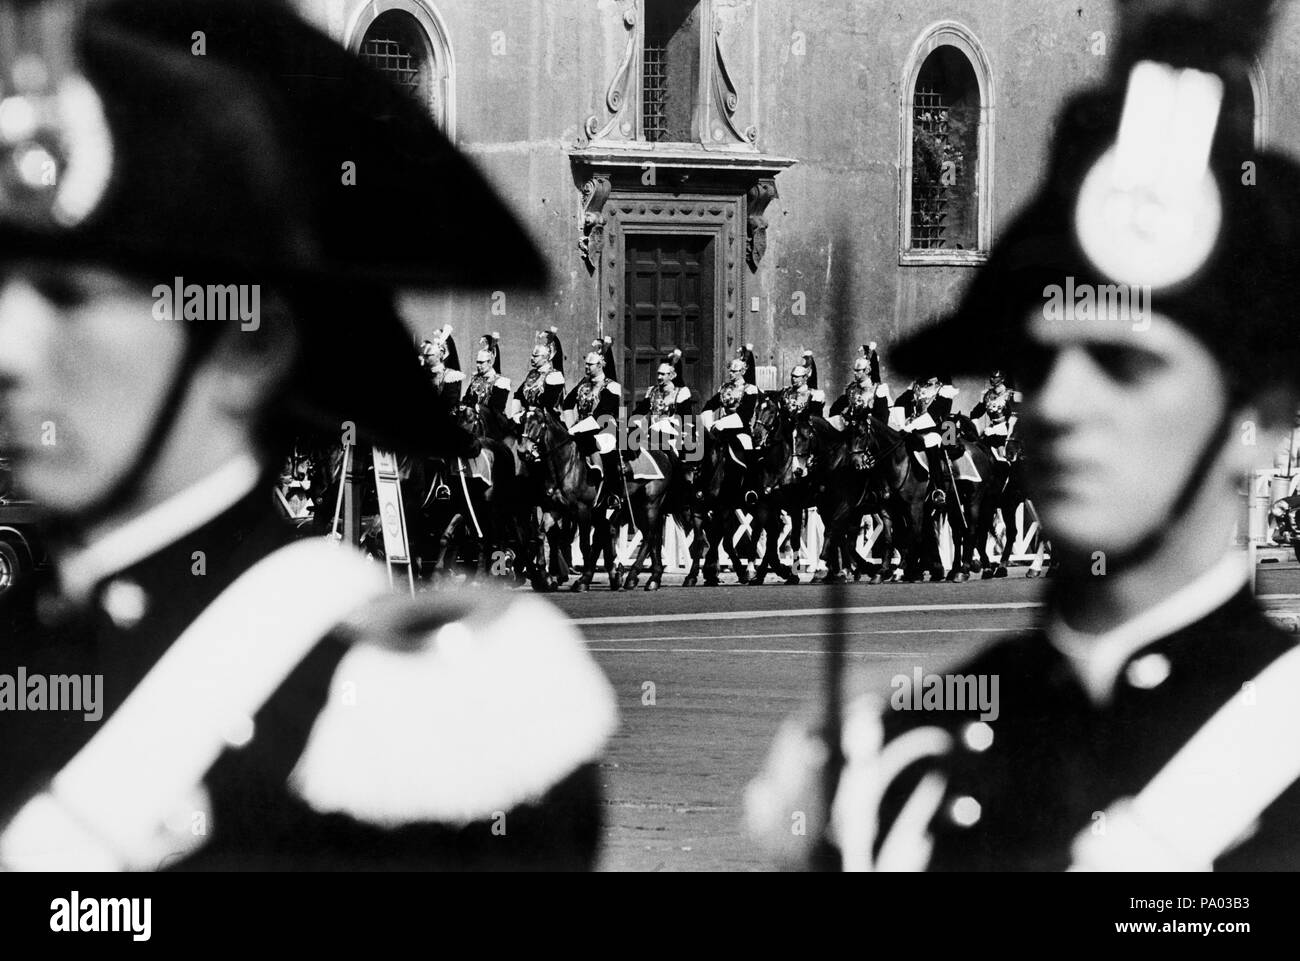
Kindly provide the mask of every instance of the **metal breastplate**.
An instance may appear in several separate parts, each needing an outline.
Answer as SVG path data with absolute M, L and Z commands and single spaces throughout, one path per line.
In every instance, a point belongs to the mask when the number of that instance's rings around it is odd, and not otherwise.
M 806 388 L 800 389 L 789 387 L 784 390 L 782 397 L 783 404 L 788 412 L 798 414 L 807 408 L 812 392 Z
M 657 420 L 670 417 L 676 413 L 676 404 L 677 388 L 673 386 L 666 388 L 662 388 L 657 385 L 651 389 L 648 397 L 649 403 L 649 410 L 652 420 Z
M 603 382 L 599 384 L 585 379 L 578 385 L 575 407 L 579 419 L 584 419 L 593 415 L 597 405 L 600 391 L 605 386 Z
M 864 386 L 855 382 L 850 385 L 846 392 L 849 410 L 855 414 L 871 411 L 875 391 L 873 385 Z
M 495 382 L 484 376 L 476 373 L 469 383 L 468 388 L 469 395 L 473 397 L 477 404 L 488 405 Z
M 939 388 L 932 388 L 916 387 L 913 391 L 913 399 L 911 415 L 911 419 L 915 419 L 927 412 L 931 404 L 938 395 Z
M 545 389 L 546 372 L 535 369 L 528 371 L 521 389 L 521 397 L 527 406 L 536 406 L 540 401 L 541 396 Z
M 728 381 L 719 389 L 719 399 L 721 408 L 728 414 L 737 412 L 742 402 L 745 394 L 745 383 L 738 384 Z
M 999 389 L 990 388 L 985 394 L 983 400 L 988 419 L 992 423 L 999 423 L 1007 419 L 1010 396 L 1009 390 L 1004 387 Z

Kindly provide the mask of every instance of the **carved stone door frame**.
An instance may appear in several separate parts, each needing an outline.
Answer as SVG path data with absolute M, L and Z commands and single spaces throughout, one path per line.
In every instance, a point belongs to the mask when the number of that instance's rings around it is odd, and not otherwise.
M 734 344 L 744 343 L 744 313 L 746 245 L 744 195 L 683 194 L 612 191 L 602 209 L 604 223 L 598 272 L 600 297 L 600 335 L 612 334 L 621 352 L 625 303 L 625 234 L 707 236 L 713 240 L 714 264 L 713 382 L 718 378 L 720 365 L 729 357 Z

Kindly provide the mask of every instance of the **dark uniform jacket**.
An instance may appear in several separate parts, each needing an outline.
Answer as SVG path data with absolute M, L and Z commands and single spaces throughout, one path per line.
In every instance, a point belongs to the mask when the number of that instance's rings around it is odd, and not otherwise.
M 809 387 L 799 390 L 792 386 L 788 386 L 776 394 L 784 416 L 790 418 L 820 417 L 824 410 L 825 396 L 823 391 Z
M 443 368 L 429 370 L 430 379 L 446 410 L 453 411 L 459 406 L 464 379 L 462 371 Z
M 845 391 L 832 405 L 829 412 L 831 416 L 843 415 L 847 420 L 856 420 L 872 414 L 884 421 L 888 420 L 889 411 L 888 388 L 883 384 L 869 383 L 863 386 L 854 381 L 847 387 Z
M 881 797 L 873 858 L 924 775 L 940 771 L 946 782 L 942 803 L 928 825 L 934 843 L 928 870 L 1064 870 L 1071 865 L 1071 846 L 1115 801 L 1137 795 L 1210 717 L 1272 661 L 1293 648 L 1292 638 L 1272 625 L 1245 590 L 1200 621 L 1139 649 L 1128 658 L 1104 707 L 1089 698 L 1071 664 L 1037 631 L 1001 642 L 951 673 L 999 677 L 999 711 L 982 738 L 968 735 L 981 711 L 884 710 L 884 750 L 906 733 L 937 727 L 951 736 L 952 746 L 943 754 L 914 761 L 895 776 Z M 1300 870 L 1300 781 L 1265 809 L 1255 832 L 1219 856 L 1215 870 Z M 908 835 L 898 840 L 909 845 L 918 840 Z
M 525 410 L 536 407 L 558 413 L 560 409 L 560 403 L 564 393 L 565 380 L 562 372 L 551 370 L 544 373 L 536 369 L 530 369 L 514 395 Z
M 563 410 L 573 410 L 579 422 L 588 418 L 593 418 L 600 422 L 604 418 L 610 418 L 616 423 L 622 402 L 622 389 L 616 382 L 604 380 L 598 385 L 584 377 L 569 393 L 562 404 Z M 601 425 L 607 428 L 610 423 L 606 422 Z
M 736 384 L 729 380 L 720 387 L 704 406 L 704 411 L 717 411 L 719 418 L 733 414 L 737 414 L 745 425 L 749 425 L 753 417 L 759 396 L 759 390 L 755 385 L 744 382 Z
M 203 778 L 212 810 L 201 845 L 148 866 L 189 869 L 404 869 L 587 868 L 594 864 L 600 821 L 595 755 L 583 741 L 613 722 L 605 682 L 566 654 L 570 643 L 550 644 L 547 663 L 569 665 L 540 686 L 578 700 L 593 727 L 585 734 L 518 700 L 538 678 L 511 676 L 529 652 L 502 650 L 502 663 L 481 673 L 485 683 L 460 691 L 437 678 L 453 668 L 439 665 L 434 632 L 480 602 L 462 599 L 440 606 L 383 596 L 325 633 L 255 715 L 251 741 L 227 748 Z M 101 584 L 88 606 L 74 610 L 47 605 L 42 619 L 28 621 L 0 647 L 0 674 L 103 674 L 103 720 L 91 724 L 79 712 L 5 711 L 0 716 L 0 832 L 11 819 L 98 731 L 180 635 L 239 575 L 284 544 L 289 532 L 261 490 L 193 532 Z M 566 634 L 560 615 L 540 606 L 518 612 L 531 627 L 511 629 L 526 644 Z M 545 732 L 542 759 L 520 740 L 529 725 Z M 281 592 L 311 592 L 307 579 L 274 585 Z M 355 683 L 356 704 L 339 703 L 340 684 Z M 424 677 L 418 698 L 403 677 Z M 193 573 L 200 550 L 206 567 L 200 576 Z M 5 602 L 25 608 L 27 598 L 11 596 Z
M 902 410 L 905 423 L 909 422 L 928 412 L 937 426 L 952 413 L 955 393 L 950 387 L 945 386 L 926 404 L 913 388 L 909 388 L 895 399 L 893 406 Z
M 493 372 L 485 376 L 476 372 L 466 385 L 464 399 L 467 404 L 481 405 L 498 414 L 504 413 L 510 393 L 510 380 Z
M 657 384 L 650 387 L 634 409 L 634 414 L 648 416 L 652 422 L 674 417 L 688 417 L 694 413 L 695 398 L 688 387 L 671 385 L 665 388 Z
M 987 414 L 990 427 L 1004 423 L 1016 412 L 1015 392 L 1004 384 L 996 388 L 991 386 L 985 391 L 980 400 L 971 411 L 970 416 L 973 421 Z

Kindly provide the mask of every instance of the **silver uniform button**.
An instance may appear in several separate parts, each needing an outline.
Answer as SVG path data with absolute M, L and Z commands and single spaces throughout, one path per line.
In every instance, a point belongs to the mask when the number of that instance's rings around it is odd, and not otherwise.
M 982 815 L 982 807 L 976 799 L 968 795 L 964 795 L 956 798 L 949 807 L 949 816 L 953 823 L 960 827 L 967 828 L 971 827 L 978 823 Z
M 1152 653 L 1136 659 L 1129 663 L 1125 671 L 1125 677 L 1130 686 L 1144 690 L 1150 690 L 1156 688 L 1168 678 L 1171 672 L 1171 664 L 1168 658 L 1162 654 Z
M 962 740 L 965 746 L 972 752 L 979 753 L 986 751 L 994 742 L 994 732 L 991 726 L 983 721 L 976 721 L 968 724 L 962 732 Z
M 124 630 L 128 630 L 136 626 L 144 617 L 148 608 L 148 598 L 143 588 L 133 581 L 125 579 L 112 580 L 105 588 L 101 598 L 101 606 L 117 628 Z

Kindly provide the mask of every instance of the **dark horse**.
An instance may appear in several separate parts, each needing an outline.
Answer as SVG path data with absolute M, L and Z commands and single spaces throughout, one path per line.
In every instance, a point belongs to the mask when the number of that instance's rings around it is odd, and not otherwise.
M 524 416 L 519 447 L 521 457 L 530 469 L 530 497 L 525 500 L 531 510 L 541 512 L 530 554 L 534 565 L 534 587 L 539 590 L 556 590 L 557 580 L 547 572 L 547 547 L 553 553 L 571 544 L 575 521 L 579 532 L 584 564 L 582 573 L 570 590 L 589 590 L 600 555 L 604 554 L 611 590 L 620 589 L 611 526 L 597 506 L 602 486 L 590 477 L 586 460 L 579 451 L 575 439 L 553 412 L 531 407 Z M 619 478 L 606 478 L 605 483 L 619 483 Z
M 774 572 L 789 585 L 800 584 L 800 578 L 793 568 L 780 562 L 779 541 L 782 530 L 781 512 L 788 513 L 792 523 L 791 540 L 797 561 L 803 512 L 811 503 L 811 488 L 807 474 L 815 456 L 816 437 L 811 425 L 801 422 L 790 423 L 784 416 L 778 400 L 767 394 L 755 407 L 753 434 L 759 486 L 759 500 L 754 511 L 754 529 L 766 535 L 766 543 L 762 558 L 750 583 L 755 586 L 761 585 L 770 571 Z
M 513 454 L 503 442 L 484 435 L 480 411 L 469 404 L 457 409 L 456 419 L 459 426 L 476 437 L 485 456 L 480 459 L 453 458 L 427 462 L 423 471 L 412 470 L 412 480 L 419 478 L 423 483 L 412 492 L 418 494 L 418 511 L 425 527 L 437 539 L 432 571 L 445 570 L 456 557 L 462 543 L 468 542 L 476 552 L 476 577 L 506 572 L 498 569 L 498 560 L 517 555 L 521 542 L 518 512 L 519 484 Z M 446 484 L 447 500 L 439 500 L 434 496 L 439 484 Z M 476 475 L 486 473 L 491 483 Z
M 1004 446 L 1005 460 L 994 458 L 987 442 L 982 440 L 979 444 L 987 450 L 994 467 L 989 489 L 979 520 L 976 547 L 983 568 L 982 578 L 999 578 L 1007 576 L 1009 561 L 1019 532 L 1016 516 L 1018 506 L 1023 504 L 1027 518 L 1038 522 L 1040 543 L 1049 550 L 1048 542 L 1042 532 L 1042 526 L 1032 502 L 1026 492 L 1023 478 L 1024 452 L 1022 441 L 1011 436 Z M 993 529 L 994 513 L 1001 511 L 1005 532 L 1005 540 L 1000 558 L 994 563 L 987 554 L 987 543 Z M 1025 575 L 1030 578 L 1041 575 L 1041 567 L 1032 564 Z
M 833 432 L 828 424 L 822 431 L 823 451 L 816 482 L 818 490 L 816 506 L 824 528 L 822 557 L 827 567 L 825 576 L 813 579 L 828 583 L 842 583 L 847 579 L 844 569 L 845 561 L 856 568 L 856 544 L 863 517 L 869 512 L 884 515 L 884 524 L 892 526 L 886 509 L 884 489 L 874 468 L 875 464 L 870 449 L 870 425 L 865 419 L 855 418 L 847 423 L 845 433 Z M 893 552 L 891 547 L 878 570 L 871 578 L 871 583 L 881 583 L 888 570 Z M 893 537 L 886 537 L 884 543 L 889 544 Z
M 728 545 L 728 539 L 741 525 L 736 516 L 745 506 L 743 502 L 747 470 L 744 464 L 738 463 L 727 442 L 706 430 L 703 440 L 703 460 L 698 489 L 690 501 L 688 508 L 695 540 L 692 545 L 692 565 L 682 585 L 688 587 L 698 584 L 701 563 L 706 586 L 719 586 L 719 551 L 725 545 L 740 584 L 749 583 L 749 574 L 745 560 L 736 549 Z
M 953 568 L 948 574 L 948 581 L 965 581 L 969 579 L 972 563 L 978 568 L 977 552 L 980 548 L 980 521 L 984 513 L 984 502 L 990 479 L 997 473 L 996 462 L 984 445 L 980 444 L 978 432 L 973 422 L 966 415 L 952 414 L 939 425 L 945 441 L 952 438 L 953 444 L 944 443 L 940 460 L 945 476 L 939 479 L 944 496 L 937 499 L 949 522 L 954 548 Z M 959 478 L 953 458 L 964 449 L 980 477 L 979 481 Z M 942 573 L 936 568 L 936 578 Z
M 664 569 L 663 544 L 666 524 L 669 516 L 675 516 L 681 529 L 696 531 L 691 550 L 694 568 L 706 547 L 701 528 L 693 524 L 686 506 L 692 496 L 692 486 L 686 479 L 686 467 L 677 453 L 650 448 L 647 453 L 658 469 L 659 478 L 632 478 L 627 481 L 628 498 L 621 515 L 627 517 L 641 536 L 638 552 L 628 569 L 624 582 L 625 589 L 635 588 L 645 559 L 649 557 L 651 571 L 645 587 L 646 592 L 660 589 Z

